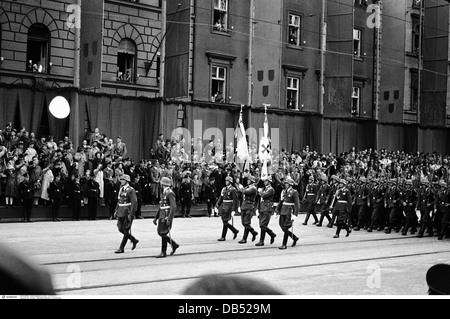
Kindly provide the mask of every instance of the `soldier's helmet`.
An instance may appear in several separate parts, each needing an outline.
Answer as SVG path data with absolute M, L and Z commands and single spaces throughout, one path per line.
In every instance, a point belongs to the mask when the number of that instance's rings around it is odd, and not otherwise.
M 161 185 L 167 186 L 171 186 L 172 184 L 172 183 L 171 179 L 167 177 L 165 177 L 161 178 L 161 182 L 160 180 Z
M 293 179 L 292 178 L 288 176 L 288 178 L 287 176 L 284 182 L 284 184 L 288 184 L 292 186 L 295 184 Z
M 252 183 L 254 183 L 256 180 L 254 176 L 250 175 L 248 177 L 248 181 Z
M 345 186 L 348 184 L 347 180 L 343 179 L 341 179 L 340 178 L 339 183 Z
M 225 179 L 225 181 L 229 181 L 227 182 L 233 183 L 233 178 L 231 176 L 227 176 Z
M 267 177 L 261 178 L 261 180 L 266 181 L 272 182 L 272 178 L 271 175 L 267 175 Z
M 125 174 L 123 174 L 120 178 L 120 180 L 122 180 L 126 181 L 130 183 L 131 181 L 131 179 L 129 175 Z
M 447 183 L 443 180 L 440 180 L 439 182 L 439 186 L 444 187 L 444 188 L 447 187 Z
M 405 182 L 406 185 L 412 185 L 413 184 L 411 179 L 407 179 Z

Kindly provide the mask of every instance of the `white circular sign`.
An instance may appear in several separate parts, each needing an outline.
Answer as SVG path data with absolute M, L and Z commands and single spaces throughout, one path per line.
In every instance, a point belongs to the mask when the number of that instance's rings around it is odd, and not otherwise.
M 68 102 L 64 97 L 60 96 L 56 96 L 50 103 L 49 108 L 50 111 L 53 116 L 59 119 L 62 119 L 67 118 L 70 113 L 70 106 Z

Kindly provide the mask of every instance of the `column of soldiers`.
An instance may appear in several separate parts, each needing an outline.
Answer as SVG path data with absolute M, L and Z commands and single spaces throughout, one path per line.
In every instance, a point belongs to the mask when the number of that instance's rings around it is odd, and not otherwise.
M 321 227 L 325 217 L 329 222 L 327 227 L 337 226 L 338 230 L 335 237 L 339 237 L 340 228 L 347 229 L 347 236 L 352 230 L 357 231 L 363 229 L 371 232 L 374 230 L 383 231 L 388 234 L 394 231 L 405 236 L 408 232 L 412 235 L 418 233 L 417 237 L 432 236 L 437 236 L 439 240 L 450 237 L 450 188 L 444 180 L 432 183 L 426 180 L 415 180 L 403 178 L 390 179 L 346 178 L 340 178 L 333 175 L 330 180 L 321 178 L 317 185 L 314 177 L 311 177 L 307 186 L 303 203 L 307 204 L 307 213 L 303 225 L 306 225 L 310 216 L 315 214 L 316 206 L 319 206 L 321 217 L 315 225 Z

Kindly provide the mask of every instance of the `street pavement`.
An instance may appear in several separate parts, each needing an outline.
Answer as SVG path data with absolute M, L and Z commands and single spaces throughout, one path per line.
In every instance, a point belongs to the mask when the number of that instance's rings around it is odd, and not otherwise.
M 154 258 L 160 251 L 161 242 L 151 218 L 135 220 L 131 232 L 140 242 L 133 252 L 129 243 L 124 254 L 114 254 L 122 239 L 114 220 L 78 221 L 19 223 L 0 223 L 1 241 L 50 273 L 57 294 L 68 296 L 180 296 L 186 287 L 202 276 L 208 274 L 236 275 L 255 279 L 269 284 L 289 296 L 335 297 L 356 296 L 425 296 L 428 289 L 425 279 L 426 271 L 435 263 L 450 263 L 450 238 L 439 241 L 434 237 L 418 238 L 412 235 L 403 236 L 399 233 L 353 231 L 347 238 L 343 229 L 340 238 L 333 238 L 336 228 L 318 227 L 311 224 L 303 226 L 304 214 L 294 222 L 294 233 L 301 238 L 296 247 L 290 247 L 291 239 L 286 250 L 279 250 L 282 238 L 277 216 L 272 219 L 270 226 L 278 236 L 272 246 L 267 235 L 265 247 L 255 247 L 256 242 L 251 242 L 251 234 L 247 244 L 238 244 L 243 232 L 239 217 L 235 215 L 234 224 L 240 231 L 235 241 L 229 231 L 226 242 L 218 242 L 222 226 L 220 218 L 211 217 L 175 218 L 171 234 L 181 246 L 174 255 L 161 259 Z M 256 216 L 253 220 L 253 225 L 259 232 Z

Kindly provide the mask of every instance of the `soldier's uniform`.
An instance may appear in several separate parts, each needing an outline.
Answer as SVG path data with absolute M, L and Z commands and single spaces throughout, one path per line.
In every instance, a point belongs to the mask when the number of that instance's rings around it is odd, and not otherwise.
M 261 231 L 260 239 L 256 246 L 264 246 L 264 242 L 266 233 L 271 237 L 271 244 L 273 244 L 275 239 L 276 235 L 268 226 L 273 212 L 273 199 L 275 194 L 275 190 L 271 185 L 271 178 L 269 175 L 268 179 L 269 183 L 265 187 L 259 191 L 259 199 L 257 209 L 257 214 L 259 218 L 259 223 Z
M 338 238 L 341 230 L 343 227 L 347 232 L 346 237 L 348 237 L 351 231 L 347 223 L 350 214 L 352 209 L 352 200 L 350 190 L 346 187 L 347 181 L 341 179 L 340 184 L 343 186 L 337 190 L 334 201 L 333 210 L 336 214 L 337 218 L 337 229 L 334 238 Z
M 192 200 L 193 198 L 193 184 L 189 176 L 188 176 L 184 178 L 183 179 L 181 183 L 179 192 L 180 196 L 181 208 L 182 218 L 188 217 L 186 218 L 191 218 L 190 213 Z M 191 173 L 190 172 L 188 171 L 183 174 L 187 175 Z
M 390 233 L 393 228 L 397 233 L 400 229 L 401 218 L 400 213 L 400 199 L 403 194 L 399 189 L 396 184 L 395 186 L 396 180 L 391 178 L 390 182 L 391 186 L 390 186 L 385 194 L 385 200 L 386 206 L 389 212 L 389 220 L 388 225 L 386 228 L 385 233 Z
M 143 196 L 142 185 L 140 180 L 140 176 L 136 175 L 135 179 L 136 180 L 129 185 L 135 190 L 137 199 L 137 208 L 135 214 L 135 218 L 138 219 L 142 219 L 142 210 Z
M 244 228 L 244 232 L 242 240 L 239 241 L 240 244 L 244 244 L 247 242 L 247 238 L 250 232 L 252 235 L 252 243 L 255 239 L 258 234 L 251 225 L 251 220 L 255 212 L 255 208 L 257 193 L 257 189 L 255 183 L 255 177 L 250 175 L 248 178 L 249 186 L 245 187 L 242 191 L 242 203 L 240 209 L 241 217 L 241 221 Z
M 18 189 L 19 197 L 22 201 L 23 213 L 24 222 L 31 222 L 31 213 L 33 205 L 34 199 L 34 184 L 30 181 L 28 177 L 22 181 L 19 185 Z
M 372 232 L 372 231 L 376 226 L 380 231 L 382 228 L 382 211 L 384 207 L 384 190 L 383 185 L 380 184 L 378 179 L 373 179 L 374 185 L 371 189 L 369 194 L 370 198 L 370 207 L 372 208 L 370 218 L 370 224 L 367 230 L 368 232 Z
M 447 184 L 443 181 L 439 181 L 439 185 L 441 189 L 438 196 L 437 201 L 437 210 L 440 215 L 441 221 L 440 228 L 438 234 L 438 240 L 442 240 L 445 235 L 450 237 L 450 231 L 449 227 L 450 219 L 450 190 Z
M 98 203 L 100 195 L 100 187 L 99 182 L 95 181 L 93 177 L 91 177 L 87 182 L 88 207 L 88 219 L 91 220 L 95 220 L 97 217 L 97 211 Z
M 406 180 L 406 187 L 403 191 L 403 195 L 401 198 L 401 204 L 403 208 L 406 215 L 405 223 L 404 227 L 402 231 L 402 235 L 406 235 L 410 227 L 411 229 L 411 234 L 415 234 L 417 230 L 417 221 L 416 208 L 417 204 L 418 194 L 416 190 L 412 185 L 412 180 Z
M 327 218 L 328 222 L 331 223 L 331 218 L 329 214 L 329 206 L 330 206 L 333 195 L 332 193 L 331 195 L 331 187 L 326 180 L 320 184 L 317 197 L 317 204 L 322 206 L 321 207 L 321 216 L 319 220 L 319 223 L 315 226 L 321 227 L 323 223 L 324 218 Z
M 231 184 L 233 181 L 232 177 L 228 176 L 225 180 L 230 183 L 229 185 L 224 187 L 221 192 L 221 194 L 215 206 L 215 210 L 218 211 L 223 223 L 222 236 L 217 241 L 224 241 L 226 238 L 227 230 L 230 229 L 234 234 L 233 240 L 236 238 L 239 231 L 231 224 L 229 222 L 238 208 L 239 204 L 238 196 L 237 191 Z
M 334 198 L 335 200 L 335 195 L 337 191 L 339 182 L 340 180 L 336 175 L 332 175 L 334 176 L 331 176 L 330 191 L 329 189 L 330 194 L 329 203 L 329 210 L 331 210 L 332 214 L 331 220 L 327 226 L 327 227 L 331 228 L 335 225 L 337 216 L 335 211 L 333 209 L 332 211 L 331 203 L 332 205 Z
M 317 217 L 317 215 L 315 211 L 317 199 L 318 189 L 318 185 L 312 180 L 307 184 L 304 196 L 304 202 L 306 203 L 307 207 L 307 211 L 305 219 L 303 223 L 303 225 L 307 225 L 308 221 L 312 214 L 314 221 L 313 225 L 317 224 L 319 221 Z
M 428 182 L 425 182 L 420 189 L 418 195 L 417 207 L 420 211 L 421 216 L 420 219 L 420 227 L 418 237 L 423 237 L 425 230 L 427 230 L 427 236 L 433 236 L 432 214 L 434 209 L 435 199 L 435 192 Z
M 361 228 L 367 229 L 368 211 L 369 190 L 366 183 L 366 179 L 362 176 L 360 179 L 360 184 L 356 186 L 355 193 L 354 198 L 355 196 L 354 202 L 356 207 L 357 215 L 357 219 L 356 226 L 353 230 L 357 231 Z
M 119 232 L 123 234 L 122 241 L 119 248 L 115 253 L 124 253 L 124 249 L 127 242 L 129 239 L 133 245 L 132 250 L 134 250 L 136 246 L 139 241 L 131 235 L 131 229 L 133 221 L 137 207 L 137 199 L 135 191 L 129 184 L 131 180 L 129 175 L 125 174 L 120 177 L 121 182 L 125 182 L 120 189 L 118 193 L 118 197 L 116 210 L 115 215 L 118 220 L 117 225 Z
M 155 257 L 159 258 L 163 258 L 167 256 L 166 252 L 167 250 L 167 244 L 170 243 L 172 247 L 172 256 L 179 247 L 179 245 L 173 239 L 170 232 L 171 230 L 173 221 L 177 206 L 176 201 L 176 196 L 171 188 L 172 182 L 169 177 L 162 177 L 161 180 L 161 185 L 164 189 L 162 195 L 159 208 L 153 222 L 157 227 L 157 232 L 160 237 L 162 242 L 161 249 L 161 253 Z
M 289 185 L 288 188 L 283 190 L 281 194 L 280 201 L 277 207 L 277 210 L 279 214 L 279 223 L 280 227 L 284 233 L 283 241 L 280 249 L 287 249 L 287 241 L 290 236 L 293 240 L 292 248 L 295 246 L 299 238 L 292 233 L 290 229 L 293 225 L 295 219 L 298 215 L 300 205 L 299 194 L 294 188 L 293 190 L 294 182 L 290 177 L 287 177 L 284 183 Z

